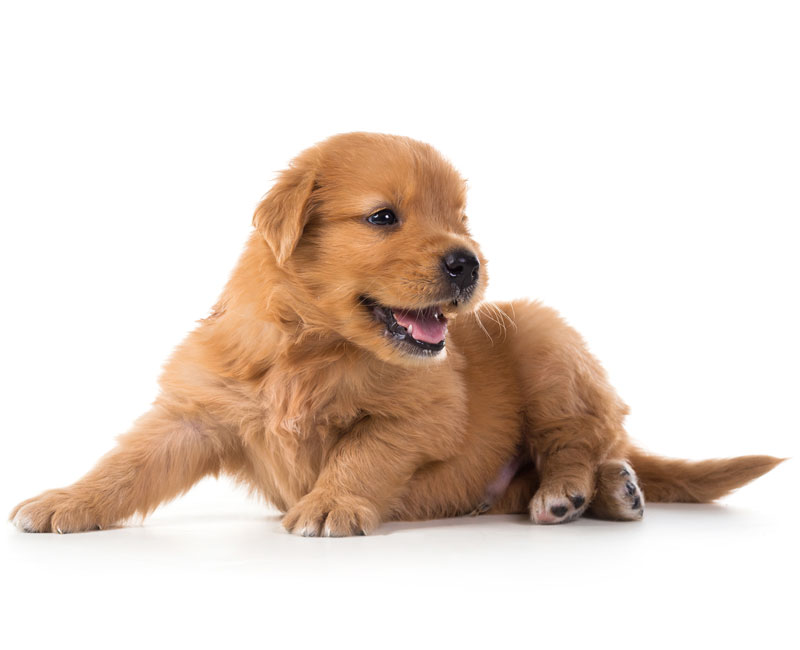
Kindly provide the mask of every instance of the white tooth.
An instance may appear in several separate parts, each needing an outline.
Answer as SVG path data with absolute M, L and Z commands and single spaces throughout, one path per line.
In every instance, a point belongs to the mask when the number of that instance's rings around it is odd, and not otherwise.
M 407 331 L 409 335 L 412 335 L 413 333 L 413 324 L 409 324 L 407 328 Z

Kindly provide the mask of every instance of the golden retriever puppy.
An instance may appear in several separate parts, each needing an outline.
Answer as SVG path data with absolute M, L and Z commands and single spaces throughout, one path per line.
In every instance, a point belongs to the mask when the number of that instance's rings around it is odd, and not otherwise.
M 175 351 L 161 378 L 162 391 L 153 406 L 89 473 L 69 487 L 49 491 L 16 506 L 10 516 L 22 531 L 67 533 L 110 527 L 137 513 L 145 515 L 210 474 L 227 473 L 255 490 L 285 513 L 282 523 L 288 531 L 307 536 L 339 536 L 368 533 L 386 520 L 413 520 L 470 514 L 529 512 L 533 523 L 566 523 L 586 513 L 614 520 L 638 520 L 649 501 L 711 501 L 773 468 L 780 460 L 766 455 L 697 462 L 661 459 L 631 447 L 622 424 L 627 411 L 581 338 L 554 311 L 534 302 L 481 304 L 487 280 L 486 263 L 466 224 L 464 180 L 431 146 L 403 137 L 355 132 L 334 137 L 298 155 L 254 212 L 255 230 L 214 311 Z

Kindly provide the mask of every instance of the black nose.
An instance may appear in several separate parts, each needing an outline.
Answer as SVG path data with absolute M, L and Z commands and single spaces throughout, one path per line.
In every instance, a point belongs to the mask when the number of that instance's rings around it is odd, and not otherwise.
M 478 278 L 480 262 L 473 253 L 465 249 L 457 249 L 449 252 L 443 257 L 442 261 L 446 277 L 461 290 L 465 290 L 474 286 Z

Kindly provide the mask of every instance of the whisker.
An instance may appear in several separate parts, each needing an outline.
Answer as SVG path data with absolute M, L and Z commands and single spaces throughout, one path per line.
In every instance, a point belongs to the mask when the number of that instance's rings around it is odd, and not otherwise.
M 490 306 L 489 309 L 490 311 L 485 314 L 496 324 L 502 329 L 504 336 L 505 334 L 505 327 L 502 321 L 498 321 L 494 316 Z
M 503 323 L 503 327 L 504 333 L 507 333 L 507 329 L 505 323 L 506 321 L 511 324 L 515 331 L 518 329 L 515 321 L 502 309 L 494 303 L 489 303 L 490 306 L 494 313 L 498 315 L 501 319 Z
M 480 318 L 479 309 L 471 313 L 475 318 L 479 326 L 483 331 L 489 339 L 492 345 L 494 345 L 493 339 L 483 324 Z

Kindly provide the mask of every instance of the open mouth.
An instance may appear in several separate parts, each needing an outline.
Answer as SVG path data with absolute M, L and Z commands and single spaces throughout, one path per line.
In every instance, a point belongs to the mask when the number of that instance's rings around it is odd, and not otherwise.
M 386 333 L 394 342 L 405 347 L 410 351 L 427 354 L 436 354 L 444 348 L 447 329 L 447 319 L 438 305 L 430 306 L 423 309 L 416 309 L 394 308 L 382 305 L 369 298 L 363 297 L 360 300 L 372 314 L 375 320 L 384 324 Z

